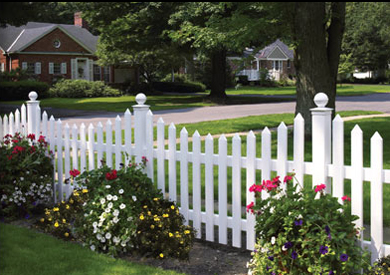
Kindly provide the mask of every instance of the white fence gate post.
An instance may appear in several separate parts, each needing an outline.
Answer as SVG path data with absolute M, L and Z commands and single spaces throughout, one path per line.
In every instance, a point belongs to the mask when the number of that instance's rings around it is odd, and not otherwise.
M 313 171 L 313 186 L 320 184 L 326 184 L 326 193 L 331 193 L 330 181 L 327 176 L 327 165 L 330 164 L 331 156 L 331 120 L 332 108 L 325 107 L 328 102 L 328 98 L 326 94 L 322 93 L 317 93 L 314 98 L 314 101 L 318 108 L 311 109 L 312 115 L 312 160 L 314 168 Z
M 39 117 L 37 115 L 37 110 L 39 106 L 39 101 L 35 100 L 38 98 L 38 94 L 34 91 L 33 91 L 29 93 L 29 95 L 30 101 L 27 101 L 27 119 L 28 123 L 27 125 L 28 129 L 26 134 L 35 134 L 37 140 L 38 138 L 37 134 L 40 134 L 36 132 L 38 128 L 37 127 L 40 122 L 39 120 L 38 122 Z
M 134 137 L 135 145 L 135 153 L 136 157 L 135 159 L 136 163 L 141 163 L 143 154 L 145 156 L 146 138 L 146 116 L 149 110 L 149 105 L 144 104 L 147 98 L 144 94 L 141 93 L 136 96 L 135 100 L 139 104 L 133 106 L 135 121 Z

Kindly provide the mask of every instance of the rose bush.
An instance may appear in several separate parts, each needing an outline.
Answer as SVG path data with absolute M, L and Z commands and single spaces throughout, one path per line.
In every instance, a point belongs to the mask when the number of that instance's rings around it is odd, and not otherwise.
M 260 198 L 261 192 L 267 192 L 271 195 L 266 200 L 257 200 L 255 204 L 248 205 L 247 210 L 256 216 L 256 228 L 258 235 L 258 241 L 249 266 L 251 274 L 349 274 L 361 269 L 368 270 L 370 266 L 370 261 L 368 257 L 368 252 L 364 251 L 357 244 L 360 229 L 355 228 L 353 221 L 358 217 L 351 214 L 348 197 L 344 197 L 344 204 L 340 204 L 337 199 L 323 191 L 327 187 L 323 184 L 317 185 L 314 189 L 298 189 L 299 184 L 293 185 L 292 175 L 288 175 L 285 179 L 283 184 L 278 176 L 272 180 L 265 181 L 260 185 L 254 184 L 250 190 L 255 193 L 255 198 Z
M 52 198 L 52 187 L 53 177 L 52 154 L 48 152 L 46 139 L 42 136 L 35 142 L 35 135 L 31 134 L 26 137 L 16 132 L 14 135 L 6 135 L 0 145 L 0 191 L 1 195 L 0 216 L 6 219 L 13 219 L 23 217 L 29 217 L 34 209 L 43 204 L 51 202 Z

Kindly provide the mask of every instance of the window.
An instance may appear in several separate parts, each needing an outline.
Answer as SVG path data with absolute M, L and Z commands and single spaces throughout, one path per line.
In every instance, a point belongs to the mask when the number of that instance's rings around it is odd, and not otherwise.
M 62 74 L 66 74 L 67 72 L 67 67 L 66 62 L 62 63 L 54 63 L 50 62 L 49 65 L 49 74 L 53 74 L 57 75 Z
M 108 66 L 104 67 L 103 71 L 104 73 L 104 82 L 108 83 L 109 81 L 110 83 L 110 68 L 111 67 Z
M 289 60 L 287 60 L 287 68 L 291 68 L 291 61 Z
M 27 64 L 26 70 L 28 74 L 35 74 L 35 63 L 29 62 Z
M 96 81 L 100 81 L 101 79 L 101 67 L 97 66 L 99 65 L 94 65 L 93 68 L 93 80 Z
M 56 74 L 61 74 L 61 63 L 54 63 L 53 69 L 53 73 Z
M 278 71 L 282 69 L 282 61 L 276 60 L 278 61 L 273 61 L 273 70 L 274 70 Z

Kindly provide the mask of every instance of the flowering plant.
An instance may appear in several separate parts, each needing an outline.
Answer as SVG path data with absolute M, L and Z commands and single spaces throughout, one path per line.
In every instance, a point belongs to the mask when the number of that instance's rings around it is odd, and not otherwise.
M 26 137 L 16 132 L 14 135 L 6 135 L 0 145 L 0 189 L 1 197 L 0 216 L 9 219 L 21 217 L 29 217 L 31 213 L 39 204 L 43 204 L 51 201 L 52 195 L 53 168 L 52 163 L 52 154 L 48 153 L 47 143 L 42 135 L 36 142 L 34 134 L 30 134 Z
M 251 274 L 348 274 L 360 269 L 368 269 L 370 263 L 367 252 L 357 245 L 359 230 L 355 228 L 353 221 L 358 217 L 350 214 L 349 197 L 344 197 L 344 204 L 340 204 L 337 199 L 324 192 L 326 186 L 322 184 L 318 185 L 314 189 L 298 189 L 299 184 L 293 185 L 293 176 L 288 175 L 282 183 L 279 177 L 273 179 L 251 187 L 251 191 L 255 192 L 255 197 L 259 199 L 261 192 L 268 192 L 270 196 L 264 200 L 257 200 L 257 204 L 248 205 L 247 210 L 256 216 L 256 229 L 258 233 L 258 241 L 249 266 Z

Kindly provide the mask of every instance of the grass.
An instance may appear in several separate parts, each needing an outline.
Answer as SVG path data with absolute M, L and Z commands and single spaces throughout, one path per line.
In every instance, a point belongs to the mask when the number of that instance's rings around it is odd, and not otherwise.
M 77 244 L 60 240 L 42 233 L 38 233 L 32 230 L 7 224 L 0 223 L 0 253 L 1 257 L 0 266 L 0 273 L 3 275 L 27 275 L 31 274 L 48 275 L 57 274 L 86 275 L 91 274 L 95 275 L 136 274 L 156 274 L 173 275 L 180 274 L 173 271 L 168 271 L 113 258 L 93 252 L 87 248 Z
M 294 86 L 273 88 L 250 86 L 242 86 L 236 90 L 237 89 L 227 89 L 227 95 L 266 95 L 273 96 L 271 95 L 286 96 L 296 95 L 296 89 Z M 361 85 L 343 84 L 337 86 L 337 96 L 349 96 L 364 95 L 374 93 L 383 93 L 390 92 L 390 85 Z

